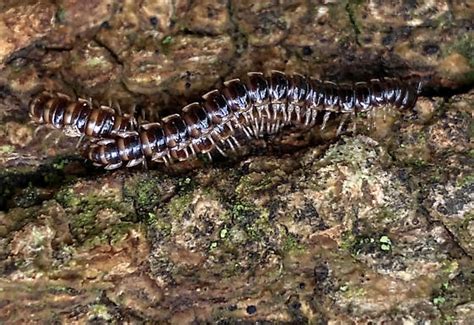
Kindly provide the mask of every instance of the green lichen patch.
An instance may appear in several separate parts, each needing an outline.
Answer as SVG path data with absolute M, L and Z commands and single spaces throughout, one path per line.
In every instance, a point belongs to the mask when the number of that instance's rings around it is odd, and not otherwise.
M 460 188 L 464 187 L 468 187 L 472 185 L 474 182 L 474 172 L 473 172 L 466 175 L 459 175 L 459 176 L 456 182 L 456 187 L 460 187 Z
M 166 237 L 171 235 L 172 231 L 172 225 L 171 221 L 166 218 L 160 217 L 160 218 L 154 213 L 150 213 L 147 223 L 152 229 L 154 231 L 158 233 L 159 233 L 160 238 Z
M 87 236 L 88 236 L 85 240 L 83 246 L 86 247 L 93 247 L 105 244 L 115 244 L 120 242 L 129 234 L 130 230 L 135 229 L 137 225 L 135 223 L 127 222 L 118 222 L 120 223 L 113 224 L 103 229 L 97 227 L 93 230 L 86 225 L 83 228 L 83 230 L 88 231 Z M 83 235 L 82 230 L 79 236 Z M 82 227 L 82 224 L 77 226 Z M 72 232 L 73 236 L 76 233 Z M 77 231 L 76 234 L 77 237 Z
M 367 294 L 364 288 L 355 286 L 348 284 L 342 284 L 344 285 L 340 286 L 339 290 L 345 298 L 346 299 L 357 299 L 362 298 Z
M 364 137 L 359 137 L 351 139 L 345 139 L 329 149 L 321 160 L 313 159 L 310 154 L 303 157 L 307 171 L 301 192 L 291 194 L 283 199 L 289 204 L 303 211 L 305 206 L 314 207 L 308 211 L 315 217 L 307 219 L 324 229 L 342 225 L 346 230 L 350 230 L 357 224 L 357 232 L 370 233 L 386 232 L 387 227 L 399 226 L 412 217 L 411 210 L 416 204 L 416 200 L 397 175 L 392 173 L 387 167 L 392 163 L 384 148 Z
M 317 166 L 332 165 L 343 163 L 348 165 L 355 169 L 366 168 L 368 167 L 368 163 L 375 160 L 380 160 L 387 159 L 383 152 L 377 151 L 377 149 L 374 145 L 368 138 L 359 137 L 357 138 L 343 138 L 343 144 L 331 146 L 325 153 L 323 159 L 314 162 Z
M 471 242 L 474 222 L 474 206 L 471 198 L 474 186 L 467 174 L 458 170 L 459 166 L 465 169 L 462 165 L 457 165 L 456 168 L 451 169 L 451 179 L 447 179 L 445 182 L 432 184 L 426 191 L 426 198 L 423 203 L 425 207 L 433 217 L 440 221 L 449 229 L 466 252 L 471 255 L 474 255 L 474 246 Z M 457 174 L 459 175 L 456 181 L 452 176 Z
M 247 236 L 252 240 L 262 240 L 271 233 L 270 230 L 272 226 L 271 225 L 268 218 L 268 211 L 262 209 L 258 207 L 253 204 L 246 202 L 236 202 L 232 207 L 231 212 L 230 212 L 233 223 L 237 225 L 246 232 Z
M 155 210 L 171 197 L 176 190 L 177 186 L 176 181 L 168 178 L 160 178 L 158 175 L 148 174 L 138 174 L 128 178 L 125 180 L 124 189 L 124 197 L 132 202 L 137 214 L 140 218 L 148 223 L 152 222 L 156 219 Z
M 432 154 L 427 138 L 427 131 L 420 125 L 409 125 L 403 134 L 393 146 L 393 150 L 390 152 L 393 154 L 397 161 L 411 168 L 423 168 L 431 164 Z
M 164 37 L 161 42 L 161 44 L 165 46 L 169 46 L 173 41 L 173 37 L 171 35 L 167 35 L 169 36 Z
M 36 205 L 42 201 L 42 193 L 43 191 L 39 188 L 35 187 L 30 184 L 29 186 L 22 190 L 20 194 L 16 197 L 15 203 L 18 207 L 22 207 L 25 208 L 30 207 Z
M 447 55 L 452 54 L 450 53 L 455 52 L 459 53 L 469 60 L 469 64 L 473 69 L 474 67 L 474 36 L 470 33 L 465 33 L 458 38 L 451 46 L 447 47 L 446 54 Z
M 385 235 L 379 235 L 375 234 L 367 235 L 354 235 L 347 233 L 343 236 L 343 240 L 340 245 L 340 248 L 349 251 L 353 256 L 357 256 L 363 254 L 377 254 L 384 253 L 388 254 L 392 249 L 393 244 L 389 236 Z
M 167 205 L 169 214 L 172 218 L 182 218 L 184 214 L 188 211 L 189 211 L 190 205 L 192 203 L 193 197 L 191 193 L 182 193 L 184 194 L 179 194 L 171 199 Z
M 379 238 L 380 249 L 387 252 L 391 250 L 392 248 L 392 242 L 388 236 L 384 235 Z
M 133 224 L 136 220 L 136 216 L 132 207 L 129 202 L 124 202 L 118 201 L 113 197 L 91 193 L 85 195 L 70 188 L 64 188 L 56 194 L 56 199 L 70 216 L 70 230 L 72 235 L 80 244 L 93 245 L 104 242 L 112 242 L 120 239 Z
M 109 310 L 107 306 L 103 304 L 94 304 L 89 307 L 88 317 L 90 322 L 91 321 L 99 321 L 101 320 L 106 322 L 111 320 L 113 316 L 112 315 Z
M 0 148 L 0 155 L 3 155 L 13 153 L 15 151 L 15 147 L 10 145 L 1 145 Z
M 464 268 L 459 271 L 456 276 L 449 278 L 440 278 L 436 289 L 433 290 L 431 298 L 431 302 L 439 309 L 442 314 L 442 317 L 445 322 L 449 324 L 456 324 L 456 307 L 463 304 L 467 301 L 471 300 L 474 293 L 474 277 L 472 274 L 472 269 Z
M 114 61 L 114 58 L 109 50 L 94 41 L 90 41 L 82 46 L 75 47 L 68 52 L 68 59 L 65 63 L 65 68 L 62 70 L 65 78 L 70 80 L 74 78 L 81 78 L 84 82 L 84 87 L 89 88 L 95 87 L 93 88 L 99 89 L 105 87 L 115 87 L 119 88 L 119 86 L 114 85 L 116 82 L 117 73 L 120 68 Z
M 362 1 L 356 0 L 350 0 L 346 2 L 345 10 L 346 10 L 353 29 L 355 35 L 355 39 L 356 43 L 360 45 L 360 42 L 359 37 L 361 33 L 361 27 L 358 21 L 357 22 L 355 11 L 359 10 L 358 9 L 357 7 L 362 3 Z
M 66 157 L 58 157 L 54 159 L 34 170 L 28 167 L 7 168 L 0 171 L 0 210 L 5 210 L 17 206 L 21 206 L 26 207 L 41 203 L 42 201 L 51 197 L 51 193 L 65 183 L 75 179 L 77 175 L 82 173 L 83 170 L 65 169 L 69 164 L 73 165 L 77 160 L 76 158 Z
M 287 175 L 284 171 L 279 169 L 276 169 L 269 172 L 253 172 L 249 174 L 245 175 L 240 178 L 239 183 L 235 191 L 238 197 L 242 199 L 246 198 L 250 195 L 255 195 L 262 191 L 267 191 L 267 192 L 282 182 L 287 176 Z
M 35 206 L 30 208 L 17 208 L 11 209 L 8 213 L 4 214 L 0 214 L 0 236 L 5 238 L 10 235 L 15 231 L 21 228 L 30 221 L 34 219 L 37 215 L 40 208 Z
M 177 181 L 177 186 L 179 191 L 183 192 L 187 192 L 191 191 L 195 188 L 196 184 L 196 182 L 190 177 L 186 176 L 186 177 L 179 178 Z
M 66 17 L 67 13 L 65 9 L 62 7 L 58 7 L 57 12 L 56 10 L 55 17 L 56 21 L 58 24 L 62 24 L 66 21 Z
M 283 247 L 283 251 L 287 253 L 297 252 L 301 252 L 305 249 L 304 245 L 302 245 L 300 240 L 298 239 L 296 235 L 289 233 L 288 233 L 285 240 L 284 241 Z

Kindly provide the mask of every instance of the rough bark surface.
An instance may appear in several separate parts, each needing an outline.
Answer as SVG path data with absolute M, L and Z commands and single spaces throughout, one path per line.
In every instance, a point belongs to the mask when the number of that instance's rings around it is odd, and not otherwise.
M 469 324 L 474 318 L 474 153 L 473 149 L 474 9 L 471 1 L 319 1 L 99 0 L 21 1 L 6 0 L 0 4 L 0 323 L 117 323 L 121 322 L 214 323 L 416 323 L 423 322 Z M 240 77 L 248 71 L 268 71 L 273 69 L 339 81 L 358 81 L 373 77 L 421 75 L 428 82 L 414 112 L 379 111 L 371 121 L 359 116 L 357 133 L 335 138 L 336 121 L 324 132 L 286 132 L 267 141 L 253 141 L 244 155 L 211 163 L 199 161 L 167 168 L 156 166 L 147 172 L 140 168 L 107 172 L 93 168 L 78 157 L 74 139 L 63 137 L 59 131 L 37 130 L 29 121 L 27 105 L 32 95 L 45 88 L 103 102 L 116 101 L 125 112 L 134 109 L 151 120 L 173 112 L 229 78 Z

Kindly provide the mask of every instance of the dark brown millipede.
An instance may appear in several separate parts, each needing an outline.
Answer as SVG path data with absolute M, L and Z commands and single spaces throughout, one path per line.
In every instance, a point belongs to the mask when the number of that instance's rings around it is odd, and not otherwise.
M 168 116 L 155 123 L 142 124 L 136 132 L 119 133 L 116 137 L 92 142 L 85 146 L 83 154 L 96 165 L 111 169 L 119 168 L 124 163 L 129 167 L 139 164 L 147 158 L 168 164 L 174 161 L 183 161 L 198 154 L 206 154 L 215 149 L 224 155 L 227 148 L 234 150 L 238 146 L 237 135 L 244 135 L 249 138 L 278 132 L 283 126 L 291 125 L 308 129 L 316 124 L 316 117 L 322 114 L 322 130 L 332 114 L 343 114 L 343 118 L 361 112 L 366 112 L 382 105 L 391 105 L 405 110 L 414 107 L 419 91 L 419 84 L 411 83 L 394 78 L 373 79 L 367 82 L 358 82 L 354 84 L 338 84 L 326 81 L 321 81 L 298 74 L 288 75 L 278 71 L 272 71 L 269 76 L 256 72 L 250 72 L 243 81 L 236 79 L 225 81 L 222 89 L 210 91 L 202 97 L 201 102 L 195 102 L 184 107 L 180 113 Z
M 106 106 L 96 106 L 90 101 L 82 99 L 75 100 L 67 95 L 60 93 L 42 92 L 32 99 L 29 106 L 32 119 L 38 124 L 49 126 L 58 129 L 63 129 L 68 136 L 86 136 L 98 138 L 113 136 L 119 133 L 134 130 L 136 123 L 134 117 L 127 115 L 122 115 L 110 107 Z

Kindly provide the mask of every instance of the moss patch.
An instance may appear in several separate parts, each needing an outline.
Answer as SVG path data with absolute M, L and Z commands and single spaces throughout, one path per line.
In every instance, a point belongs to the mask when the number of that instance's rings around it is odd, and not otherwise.
M 192 194 L 188 193 L 184 193 L 184 194 L 173 197 L 168 204 L 168 211 L 171 217 L 174 218 L 181 218 L 183 215 L 188 209 L 191 203 L 193 198 Z
M 369 254 L 381 252 L 385 254 L 389 253 L 392 250 L 393 244 L 389 236 L 383 234 L 377 235 L 378 234 L 364 235 L 354 235 L 349 233 L 343 234 L 343 240 L 340 245 L 340 248 L 349 251 L 351 255 L 356 256 L 362 254 Z
M 458 52 L 459 53 L 468 59 L 469 63 L 470 66 L 474 68 L 474 37 L 471 33 L 467 33 L 462 36 L 448 49 L 448 53 L 454 52 Z
M 287 176 L 285 172 L 279 169 L 277 169 L 267 173 L 263 173 L 253 172 L 240 178 L 240 180 L 235 191 L 240 198 L 245 198 L 246 196 L 254 194 L 255 192 L 266 191 L 271 189 L 282 182 Z
M 284 242 L 283 247 L 284 252 L 288 253 L 295 252 L 299 252 L 303 251 L 305 247 L 300 242 L 296 235 L 289 233 L 286 238 Z
M 233 223 L 239 227 L 244 230 L 248 237 L 252 240 L 261 241 L 272 232 L 271 230 L 272 226 L 269 220 L 269 214 L 267 210 L 258 207 L 251 203 L 247 202 L 237 202 L 232 206 L 231 211 L 231 216 Z
M 133 205 L 139 218 L 149 224 L 153 223 L 156 218 L 155 210 L 171 195 L 176 191 L 176 184 L 166 179 L 163 180 L 156 177 L 151 177 L 148 175 L 139 174 L 126 179 L 124 187 L 124 197 L 134 203 Z
M 111 198 L 92 194 L 83 196 L 77 194 L 71 189 L 64 189 L 57 193 L 56 199 L 65 209 L 70 216 L 70 227 L 71 233 L 80 244 L 93 245 L 106 242 L 113 242 L 121 239 L 136 220 L 136 216 L 130 205 L 126 202 L 119 202 Z
M 0 172 L 0 210 L 7 210 L 17 205 L 15 201 L 21 201 L 23 196 L 22 191 L 29 187 L 55 189 L 72 180 L 83 171 L 71 170 L 65 172 L 64 167 L 78 159 L 69 157 L 58 157 L 46 164 L 42 165 L 37 169 L 25 168 L 5 169 Z M 23 200 L 24 204 L 18 206 L 29 206 L 32 201 L 35 205 L 43 200 L 49 197 L 40 198 L 36 197 L 35 200 L 27 202 Z

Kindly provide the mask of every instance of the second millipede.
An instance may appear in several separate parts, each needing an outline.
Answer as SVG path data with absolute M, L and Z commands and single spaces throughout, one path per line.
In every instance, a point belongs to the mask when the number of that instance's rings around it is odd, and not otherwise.
M 97 138 L 109 137 L 121 133 L 134 130 L 136 126 L 136 122 L 133 116 L 127 115 L 122 115 L 110 107 L 106 106 L 96 106 L 90 101 L 82 99 L 75 100 L 67 95 L 60 93 L 42 92 L 33 98 L 29 105 L 30 115 L 34 122 L 57 129 L 62 129 L 66 135 L 76 137 L 81 136 L 85 136 Z
M 410 109 L 415 105 L 420 87 L 419 83 L 410 83 L 394 78 L 373 79 L 367 82 L 358 82 L 354 84 L 340 84 L 308 78 L 298 74 L 288 75 L 278 71 L 272 71 L 269 76 L 256 72 L 250 72 L 243 81 L 236 79 L 225 81 L 223 89 L 210 91 L 203 96 L 201 102 L 196 102 L 185 106 L 180 114 L 169 115 L 158 122 L 140 125 L 137 131 L 120 133 L 116 137 L 91 142 L 84 147 L 83 155 L 98 166 L 102 166 L 106 169 L 117 169 L 125 163 L 128 168 L 141 163 L 147 158 L 168 164 L 174 161 L 183 161 L 200 154 L 208 154 L 214 149 L 225 155 L 225 148 L 235 149 L 240 146 L 236 136 L 243 135 L 249 138 L 278 132 L 283 126 L 290 125 L 302 128 L 310 128 L 316 124 L 316 118 L 322 114 L 322 130 L 332 114 L 342 114 L 343 118 L 361 112 L 366 112 L 384 105 L 391 105 L 401 109 Z

